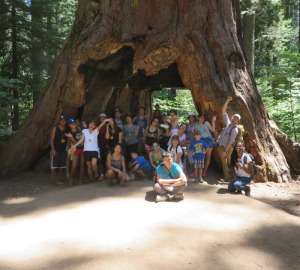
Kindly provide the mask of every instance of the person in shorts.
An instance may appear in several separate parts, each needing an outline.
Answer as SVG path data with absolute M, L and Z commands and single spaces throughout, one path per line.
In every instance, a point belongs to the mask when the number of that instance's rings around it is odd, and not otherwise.
M 98 159 L 100 156 L 98 145 L 98 136 L 99 130 L 109 121 L 108 119 L 103 122 L 102 122 L 97 128 L 94 120 L 90 121 L 87 129 L 83 129 L 82 132 L 82 136 L 80 140 L 71 148 L 74 152 L 75 151 L 77 146 L 84 142 L 84 159 L 87 165 L 88 171 L 88 175 L 90 180 L 98 179 L 99 178 L 98 169 Z
M 205 155 L 209 147 L 207 143 L 202 139 L 201 138 L 201 133 L 198 131 L 197 130 L 194 134 L 194 138 L 195 138 L 191 143 L 189 149 L 193 151 L 195 179 L 194 181 L 197 183 L 198 182 L 203 183 L 202 175 L 202 171 L 205 165 Z
M 69 183 L 69 185 L 72 185 L 74 180 L 74 176 L 75 176 L 78 165 L 79 165 L 80 169 L 79 176 L 79 184 L 82 184 L 82 182 L 84 171 L 84 165 L 83 150 L 84 146 L 82 142 L 81 144 L 77 146 L 75 150 L 70 149 L 70 154 L 72 157 L 72 162 L 71 173 Z M 68 137 L 68 142 L 69 148 L 75 144 L 80 140 L 82 135 L 82 131 L 80 129 L 77 125 L 76 121 L 74 119 L 70 118 L 69 120 L 68 118 L 68 125 L 70 129 L 70 132 L 65 135 Z
M 67 117 L 63 115 L 59 116 L 59 121 L 58 125 L 51 130 L 51 142 L 50 140 L 51 147 L 50 160 L 50 164 L 52 179 L 53 182 L 57 180 L 58 180 L 58 183 L 62 183 L 63 179 L 63 172 L 66 168 L 67 153 L 66 151 L 67 141 L 67 137 L 65 136 L 66 132 Z M 57 177 L 56 173 L 57 169 L 59 171 L 59 175 L 58 179 L 56 179 Z

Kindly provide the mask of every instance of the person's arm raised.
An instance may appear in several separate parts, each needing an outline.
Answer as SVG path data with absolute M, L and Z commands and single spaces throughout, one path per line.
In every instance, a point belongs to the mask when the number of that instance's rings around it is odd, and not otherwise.
M 229 96 L 223 106 L 222 110 L 222 114 L 225 114 L 226 113 L 229 102 L 232 101 L 232 97 L 230 95 L 230 98 Z
M 109 122 L 109 119 L 104 120 L 100 125 L 97 126 L 98 133 L 101 128 L 102 127 L 107 123 Z

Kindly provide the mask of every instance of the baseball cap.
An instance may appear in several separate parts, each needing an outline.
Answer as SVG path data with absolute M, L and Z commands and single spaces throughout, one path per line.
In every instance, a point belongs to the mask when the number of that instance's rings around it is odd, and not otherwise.
M 190 112 L 187 117 L 187 120 L 190 116 L 194 116 L 196 119 L 196 115 L 192 112 Z
M 71 118 L 68 119 L 68 124 L 71 125 L 69 124 L 74 124 L 75 122 L 75 120 Z
M 101 117 L 107 117 L 105 113 L 101 113 L 100 116 Z
M 61 115 L 59 118 L 59 120 L 63 120 L 61 119 L 67 120 L 68 119 L 65 115 Z
M 164 152 L 162 155 L 164 157 L 172 157 L 172 153 L 168 152 Z
M 237 117 L 240 121 L 241 119 L 241 115 L 239 114 L 234 114 L 233 117 Z

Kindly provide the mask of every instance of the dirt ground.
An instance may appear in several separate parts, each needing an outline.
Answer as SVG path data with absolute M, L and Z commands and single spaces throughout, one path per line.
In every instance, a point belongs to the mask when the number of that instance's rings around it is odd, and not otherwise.
M 255 199 L 271 205 L 279 209 L 281 209 L 293 215 L 300 216 L 300 176 L 294 176 L 292 181 L 288 183 L 275 183 L 271 182 L 263 183 L 256 183 L 252 182 L 251 187 L 251 197 Z M 55 185 L 51 184 L 51 178 L 49 173 L 26 172 L 11 178 L 0 179 L 0 201 L 5 199 L 22 197 L 33 196 L 47 191 L 68 188 L 68 185 Z M 207 184 L 216 186 L 220 188 L 226 188 L 226 184 L 219 184 L 218 182 L 219 176 L 215 173 L 210 173 L 205 179 Z
M 182 270 L 187 269 L 196 270 L 200 269 L 211 270 L 250 270 L 263 269 L 280 270 L 284 269 L 298 270 L 300 263 L 300 218 L 255 199 L 259 195 L 261 200 L 265 199 L 264 193 L 273 194 L 277 201 L 290 201 L 294 203 L 294 197 L 299 199 L 299 183 L 281 185 L 271 184 L 262 184 L 252 185 L 253 198 L 242 195 L 229 194 L 225 187 L 215 183 L 218 178 L 210 176 L 207 180 L 208 184 L 197 184 L 189 181 L 185 194 L 186 198 L 182 201 L 155 203 L 155 196 L 151 182 L 134 181 L 130 183 L 109 187 L 106 181 L 70 187 L 64 186 L 54 186 L 49 183 L 49 174 L 26 173 L 18 177 L 0 182 L 1 197 L 0 202 L 0 270 L 97 270 L 101 269 L 118 270 L 159 270 L 163 269 Z

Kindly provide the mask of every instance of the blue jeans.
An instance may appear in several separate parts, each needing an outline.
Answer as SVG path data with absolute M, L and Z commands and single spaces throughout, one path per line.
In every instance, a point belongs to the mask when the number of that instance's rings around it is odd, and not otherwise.
M 238 177 L 238 179 L 233 181 L 230 181 L 229 185 L 228 186 L 228 190 L 230 191 L 241 190 L 245 190 L 245 186 L 251 182 L 252 178 L 252 176 L 248 177 Z

